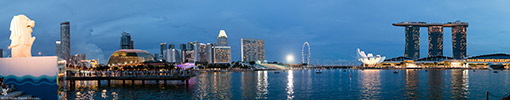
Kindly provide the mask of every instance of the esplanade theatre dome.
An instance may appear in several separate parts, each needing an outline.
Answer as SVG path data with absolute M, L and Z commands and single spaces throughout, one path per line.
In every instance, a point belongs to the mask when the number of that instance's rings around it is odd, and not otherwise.
M 122 49 L 114 52 L 110 57 L 108 61 L 108 66 L 126 65 L 127 64 L 140 63 L 142 62 L 155 60 L 153 56 L 148 52 L 144 50 L 132 49 Z

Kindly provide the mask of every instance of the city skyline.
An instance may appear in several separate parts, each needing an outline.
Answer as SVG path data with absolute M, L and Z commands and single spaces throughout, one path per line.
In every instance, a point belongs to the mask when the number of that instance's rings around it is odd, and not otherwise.
M 24 14 L 38 22 L 32 35 L 39 37 L 33 45 L 33 55 L 40 51 L 45 55 L 55 55 L 55 41 L 59 40 L 60 36 L 59 24 L 66 21 L 70 22 L 71 54 L 86 54 L 89 59 L 97 59 L 104 64 L 112 53 L 117 50 L 120 39 L 119 34 L 124 31 L 131 33 L 135 43 L 135 49 L 148 50 L 151 54 L 160 53 L 159 43 L 180 44 L 192 41 L 198 41 L 204 43 L 215 43 L 218 30 L 225 29 L 229 36 L 228 42 L 231 47 L 232 61 L 241 61 L 241 51 L 240 42 L 241 38 L 251 38 L 264 39 L 266 43 L 266 60 L 271 61 L 279 61 L 284 62 L 287 54 L 292 54 L 297 60 L 300 56 L 302 43 L 308 41 L 312 47 L 312 64 L 318 59 L 358 63 L 354 57 L 356 48 L 361 48 L 389 58 L 403 56 L 405 40 L 405 31 L 390 24 L 404 21 L 429 22 L 448 22 L 459 20 L 470 23 L 467 33 L 467 55 L 473 56 L 485 54 L 500 53 L 509 53 L 510 46 L 500 45 L 510 43 L 510 41 L 503 41 L 510 31 L 506 22 L 510 20 L 507 16 L 510 12 L 505 11 L 508 1 L 478 1 L 470 2 L 448 1 L 396 1 L 392 2 L 380 1 L 365 2 L 361 1 L 333 1 L 311 2 L 294 1 L 289 5 L 284 1 L 267 1 L 271 4 L 263 2 L 234 2 L 230 1 L 220 2 L 195 2 L 191 1 L 173 2 L 145 2 L 139 3 L 128 1 L 119 3 L 106 1 L 54 1 L 50 2 L 34 1 L 29 3 L 21 1 L 7 1 L 0 9 L 4 14 L 0 19 L 0 23 L 8 23 L 13 15 Z M 452 43 L 451 28 L 443 28 L 443 55 L 452 57 Z M 428 56 L 428 29 L 420 29 L 420 58 Z M 11 53 L 7 48 L 10 41 L 6 38 L 0 41 L 0 48 L 6 58 Z M 0 24 L 4 31 L 0 32 L 0 37 L 9 37 L 8 24 Z M 86 5 L 99 5 L 92 9 Z M 226 7 L 215 8 L 219 4 Z M 134 8 L 126 5 L 136 4 Z M 59 5 L 77 5 L 75 6 L 57 6 Z M 179 6 L 185 4 L 189 6 Z

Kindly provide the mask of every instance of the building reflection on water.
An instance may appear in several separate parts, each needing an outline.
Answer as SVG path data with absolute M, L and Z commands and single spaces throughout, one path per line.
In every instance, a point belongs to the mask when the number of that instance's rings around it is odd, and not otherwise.
M 256 91 L 257 96 L 256 99 L 267 99 L 268 91 L 268 80 L 267 71 L 257 71 L 257 93 Z
M 119 86 L 123 81 L 113 81 L 112 88 L 105 85 L 97 87 L 97 81 L 78 81 L 75 88 L 70 89 L 61 96 L 68 99 L 122 99 L 131 98 L 148 99 L 152 98 L 161 99 L 286 99 L 311 99 L 315 98 L 358 99 L 466 99 L 473 96 L 469 91 L 473 92 L 474 88 L 469 86 L 469 70 L 456 69 L 446 70 L 435 70 L 431 69 L 425 70 L 414 69 L 398 70 L 374 70 L 367 69 L 363 70 L 351 70 L 347 71 L 337 70 L 327 70 L 319 74 L 312 70 L 291 70 L 281 71 L 277 73 L 273 71 L 257 71 L 235 72 L 213 72 L 203 73 L 191 80 L 190 85 L 186 86 L 181 81 L 173 81 L 168 83 L 168 85 L 160 84 L 151 81 L 146 83 L 148 86 L 137 84 L 133 85 Z M 474 74 L 480 74 L 483 72 L 471 73 Z M 493 74 L 496 75 L 504 75 L 502 74 Z M 399 73 L 392 73 L 395 71 Z
M 469 70 L 462 70 L 459 69 L 455 70 L 451 70 L 451 93 L 453 94 L 452 98 L 457 99 L 467 99 L 469 94 Z
M 405 84 L 406 93 L 405 96 L 409 98 L 407 99 L 416 99 L 420 98 L 419 93 L 419 75 L 418 73 L 419 71 L 411 69 L 406 69 L 405 72 L 406 75 L 405 78 L 406 83 Z
M 469 95 L 469 71 L 460 69 L 444 70 L 424 70 L 406 69 L 406 82 L 405 87 L 406 93 L 405 97 L 409 99 L 431 98 L 436 99 L 443 99 L 447 98 L 460 99 L 467 99 Z M 422 84 L 419 82 L 424 82 L 426 80 L 426 84 Z M 447 71 L 451 71 L 449 76 Z M 445 92 L 449 90 L 451 94 Z M 425 76 L 420 75 L 426 75 L 426 79 L 423 79 Z M 429 92 L 427 93 L 420 93 L 422 92 Z
M 221 99 L 227 99 L 232 98 L 232 94 L 231 87 L 232 89 L 231 82 L 231 74 L 228 72 L 213 72 L 215 73 L 211 73 L 210 76 L 200 76 L 199 79 L 198 84 L 196 84 L 198 87 L 196 91 L 197 99 L 206 99 L 210 98 Z
M 379 98 L 381 91 L 381 83 L 380 76 L 381 78 L 380 70 L 365 70 L 362 72 L 362 76 L 363 76 L 360 83 L 362 87 L 361 88 L 361 99 L 365 99 L 368 97 L 371 99 L 375 99 Z

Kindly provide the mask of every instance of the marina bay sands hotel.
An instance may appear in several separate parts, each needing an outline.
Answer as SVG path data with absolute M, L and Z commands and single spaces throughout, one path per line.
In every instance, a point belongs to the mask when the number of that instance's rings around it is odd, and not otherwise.
M 420 49 L 420 27 L 428 27 L 428 33 L 429 47 L 428 56 L 430 57 L 439 56 L 443 56 L 443 27 L 452 27 L 452 35 L 453 59 L 463 59 L 466 55 L 466 29 L 469 23 L 465 22 L 455 21 L 457 22 L 439 23 L 413 22 L 407 22 L 393 23 L 392 26 L 400 26 L 405 27 L 405 53 L 404 57 L 413 59 L 417 59 L 421 56 L 419 51 Z

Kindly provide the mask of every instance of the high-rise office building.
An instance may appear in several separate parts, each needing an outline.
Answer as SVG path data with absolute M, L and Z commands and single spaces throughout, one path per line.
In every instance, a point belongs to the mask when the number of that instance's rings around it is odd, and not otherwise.
M 418 59 L 420 56 L 420 42 L 419 44 L 420 38 L 420 31 L 419 33 L 420 27 L 418 26 L 406 26 L 405 29 L 405 35 L 406 39 L 405 46 L 405 52 L 404 56 L 413 59 Z
M 179 45 L 180 51 L 181 58 L 180 56 L 181 60 L 181 62 L 185 62 L 186 61 L 185 57 L 186 59 L 185 55 L 186 57 L 186 50 L 187 52 L 186 48 L 186 44 L 181 44 Z
M 59 59 L 64 59 L 65 58 L 63 54 L 61 48 L 62 50 L 62 46 L 61 41 L 56 41 L 56 55 L 58 58 Z
M 231 61 L 231 48 L 232 47 L 228 46 L 228 38 L 226 32 L 224 30 L 220 30 L 219 34 L 217 38 L 217 45 L 213 47 L 212 60 L 214 61 L 211 63 L 230 63 Z
M 121 48 L 119 49 L 134 49 L 134 40 L 133 42 L 132 38 L 130 34 L 126 32 L 122 32 L 121 35 L 122 35 L 121 38 L 121 43 L 120 41 Z
M 187 51 L 191 51 L 195 49 L 195 44 L 198 42 L 188 42 L 186 48 L 187 46 Z
M 211 53 L 209 53 L 210 49 L 208 49 L 208 45 L 205 43 L 203 43 L 195 42 L 195 56 L 196 54 L 195 58 L 195 62 L 206 63 L 210 62 L 209 61 L 209 59 L 207 59 L 211 56 L 207 56 Z
M 453 26 L 452 29 L 452 42 L 453 54 L 453 58 L 458 59 L 462 59 L 467 56 L 466 51 L 467 48 L 466 31 L 467 26 Z
M 438 56 L 443 56 L 443 26 L 429 26 L 428 28 L 429 32 L 428 36 L 429 38 L 429 48 L 428 55 L 429 57 Z
M 214 55 L 213 59 L 214 57 L 214 63 L 230 63 L 231 61 L 231 47 L 229 46 L 214 46 L 214 52 L 213 57 Z
M 176 49 L 172 48 L 171 49 L 167 49 L 166 54 L 167 56 L 166 61 L 172 63 L 176 63 L 181 62 L 181 60 L 180 51 Z
M 3 58 L 3 49 L 0 49 L 0 58 Z
M 242 62 L 259 61 L 264 61 L 265 59 L 265 45 L 264 40 L 260 39 L 248 39 L 242 38 L 241 41 L 241 54 L 242 52 L 241 56 Z
M 61 49 L 60 49 L 62 53 L 63 57 L 62 58 L 67 61 L 71 60 L 70 59 L 70 22 L 63 22 L 61 23 L 60 24 L 60 31 L 61 39 L 60 37 L 61 45 Z
M 228 40 L 225 30 L 220 30 L 219 34 L 217 38 L 217 45 L 220 46 L 227 46 L 228 44 Z
M 175 44 L 168 44 L 168 49 L 176 49 L 175 46 Z
M 160 43 L 160 53 L 161 57 L 160 58 L 164 60 L 166 60 L 167 56 L 166 58 L 167 54 L 166 56 L 167 50 L 167 43 Z
M 206 43 L 207 46 L 206 47 L 207 52 L 206 50 L 207 54 L 207 62 L 210 63 L 214 63 L 214 49 L 212 49 L 216 46 L 215 45 L 214 43 Z

